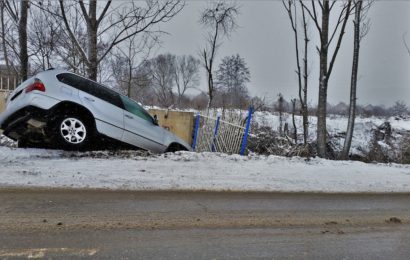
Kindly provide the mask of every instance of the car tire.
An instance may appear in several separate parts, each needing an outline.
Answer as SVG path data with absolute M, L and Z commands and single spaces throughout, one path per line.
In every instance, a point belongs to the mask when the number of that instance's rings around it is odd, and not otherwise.
M 32 140 L 33 137 L 29 138 L 22 138 L 18 140 L 17 145 L 18 148 L 33 148 L 46 149 L 50 147 L 43 141 L 37 139 L 33 139 L 37 141 L 32 141 Z
M 19 141 L 18 139 L 17 146 L 19 148 L 38 148 L 33 143 L 29 141 L 24 139 L 20 139 Z
M 177 143 L 172 143 L 166 150 L 165 152 L 168 153 L 174 153 L 180 151 L 187 151 L 187 149 L 183 146 Z
M 56 119 L 53 125 L 52 130 L 54 136 L 54 140 L 58 147 L 66 150 L 70 150 L 77 151 L 90 149 L 92 144 L 92 140 L 95 134 L 95 131 L 90 122 L 81 117 L 77 115 L 64 115 Z

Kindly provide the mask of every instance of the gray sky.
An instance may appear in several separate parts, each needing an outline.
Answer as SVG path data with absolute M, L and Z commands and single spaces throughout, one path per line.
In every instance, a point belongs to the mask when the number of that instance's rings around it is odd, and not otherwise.
M 294 40 L 287 15 L 280 1 L 253 1 L 238 1 L 241 8 L 241 13 L 237 20 L 240 26 L 230 39 L 226 40 L 218 52 L 218 63 L 224 56 L 238 53 L 244 57 L 251 72 L 251 81 L 248 87 L 251 95 L 265 96 L 270 100 L 276 99 L 279 92 L 283 93 L 288 98 L 297 97 L 297 78 L 295 72 L 295 65 Z M 369 13 L 372 25 L 369 33 L 362 42 L 359 71 L 358 94 L 358 103 L 363 104 L 380 104 L 391 105 L 397 100 L 402 100 L 410 104 L 410 55 L 408 55 L 402 42 L 402 34 L 408 31 L 407 39 L 410 45 L 410 1 L 389 1 L 376 1 Z M 188 1 L 185 9 L 171 21 L 160 28 L 171 34 L 163 37 L 163 44 L 158 53 L 170 52 L 176 54 L 191 54 L 197 56 L 199 50 L 204 41 L 205 30 L 198 23 L 201 9 L 207 5 L 207 1 Z M 352 22 L 348 23 L 348 32 L 344 40 L 330 80 L 328 96 L 329 102 L 334 103 L 341 101 L 348 102 L 349 97 L 350 77 L 353 40 L 351 36 Z M 315 51 L 311 47 L 309 99 L 312 104 L 317 103 L 318 67 L 318 58 Z M 313 40 L 317 35 L 312 25 L 309 32 Z M 201 85 L 206 90 L 204 70 Z

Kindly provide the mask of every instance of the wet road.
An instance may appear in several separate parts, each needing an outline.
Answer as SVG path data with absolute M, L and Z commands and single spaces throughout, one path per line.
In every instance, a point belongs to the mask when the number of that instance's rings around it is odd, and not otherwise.
M 0 194 L 0 258 L 49 257 L 76 258 L 80 257 L 121 259 L 255 259 L 289 258 L 334 259 L 408 259 L 410 251 L 410 195 L 402 194 L 373 195 L 369 194 L 310 194 L 171 192 L 134 192 L 47 190 L 40 191 L 20 190 L 2 190 Z

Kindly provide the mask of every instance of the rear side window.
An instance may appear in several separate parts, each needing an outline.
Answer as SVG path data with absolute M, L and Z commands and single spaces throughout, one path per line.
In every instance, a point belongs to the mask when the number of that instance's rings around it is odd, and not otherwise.
M 124 109 L 124 107 L 119 94 L 116 92 L 102 85 L 95 82 L 79 76 L 69 73 L 63 73 L 57 75 L 57 79 L 61 82 L 68 85 L 92 95 L 120 108 Z
M 149 114 L 148 112 L 135 102 L 128 98 L 124 96 L 120 96 L 123 102 L 125 109 L 126 110 L 131 113 L 139 117 L 152 123 L 153 123 L 153 119 Z

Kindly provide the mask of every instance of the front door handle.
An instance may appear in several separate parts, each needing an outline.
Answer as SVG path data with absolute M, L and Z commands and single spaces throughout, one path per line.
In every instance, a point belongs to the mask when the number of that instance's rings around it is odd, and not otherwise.
M 89 97 L 85 97 L 85 99 L 91 102 L 95 102 L 95 100 Z
M 127 114 L 124 116 L 130 119 L 133 119 L 133 117 Z

